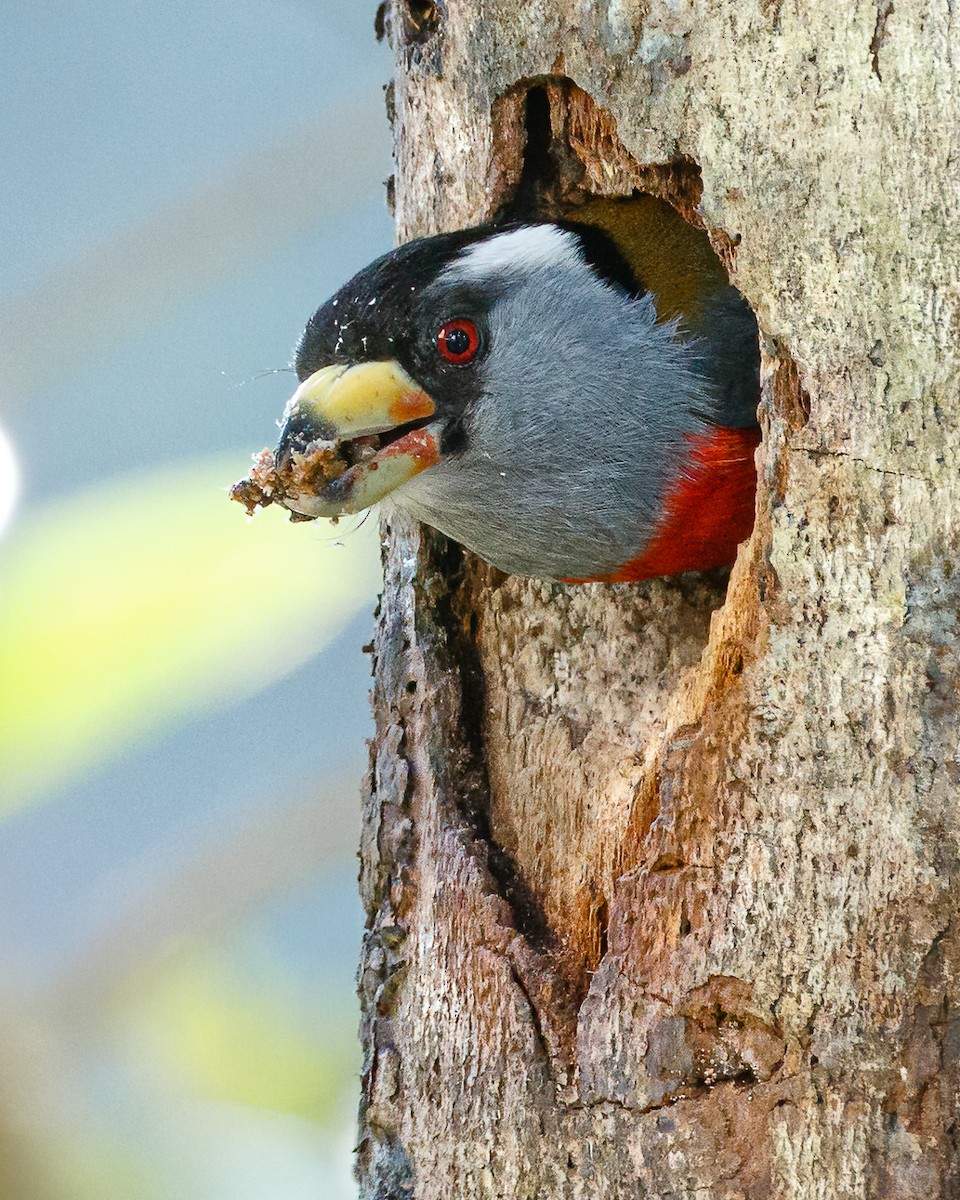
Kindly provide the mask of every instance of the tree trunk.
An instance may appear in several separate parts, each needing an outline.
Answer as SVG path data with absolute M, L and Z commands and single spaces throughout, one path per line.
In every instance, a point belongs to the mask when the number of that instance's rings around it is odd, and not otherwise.
M 366 1060 L 359 1169 L 364 1200 L 722 1198 L 960 1197 L 957 879 L 960 709 L 958 442 L 960 19 L 949 0 L 809 0 L 393 0 L 385 16 L 397 53 L 395 198 L 401 239 L 509 213 L 571 211 L 589 195 L 657 194 L 704 229 L 760 320 L 764 367 L 756 527 L 730 575 L 571 587 L 505 577 L 423 528 L 386 521 L 387 580 L 375 650 L 377 731 L 366 812 L 361 885 L 370 920 L 360 975 Z

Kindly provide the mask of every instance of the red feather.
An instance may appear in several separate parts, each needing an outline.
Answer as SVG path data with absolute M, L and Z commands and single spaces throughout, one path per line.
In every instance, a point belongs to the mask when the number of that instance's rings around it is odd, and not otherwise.
M 702 571 L 731 563 L 736 556 L 738 546 L 749 536 L 754 522 L 756 477 L 754 454 L 760 440 L 759 429 L 718 427 L 705 434 L 689 439 L 690 450 L 683 473 L 666 495 L 663 515 L 643 554 L 602 579 L 607 582 L 629 582 L 693 570 Z M 593 580 L 567 580 L 571 582 L 601 581 L 599 577 Z

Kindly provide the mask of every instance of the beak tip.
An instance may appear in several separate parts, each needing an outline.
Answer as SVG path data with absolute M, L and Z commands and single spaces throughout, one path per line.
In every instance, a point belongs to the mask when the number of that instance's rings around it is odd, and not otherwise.
M 294 453 L 307 453 L 316 442 L 331 443 L 335 442 L 335 433 L 329 424 L 305 412 L 299 406 L 286 415 L 280 429 L 275 456 L 279 467 L 287 465 Z

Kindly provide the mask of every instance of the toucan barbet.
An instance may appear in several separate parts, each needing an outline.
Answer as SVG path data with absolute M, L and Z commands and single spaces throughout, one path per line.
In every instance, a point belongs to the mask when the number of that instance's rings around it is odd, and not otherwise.
M 756 320 L 702 233 L 661 200 L 644 196 L 625 201 L 593 201 L 576 210 L 576 219 L 478 227 L 412 241 L 378 259 L 354 277 L 310 318 L 295 354 L 300 385 L 285 410 L 269 486 L 256 497 L 260 503 L 277 500 L 301 518 L 358 512 L 381 500 L 443 532 L 507 573 L 572 581 L 629 581 L 728 564 L 753 526 L 760 363 Z M 314 446 L 327 447 L 324 469 L 309 487 L 291 481 L 290 464 L 305 461 Z

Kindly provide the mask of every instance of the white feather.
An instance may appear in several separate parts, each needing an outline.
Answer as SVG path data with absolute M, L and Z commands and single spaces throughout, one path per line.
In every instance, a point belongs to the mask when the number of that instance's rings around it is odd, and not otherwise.
M 531 272 L 540 269 L 562 270 L 582 263 L 578 242 L 574 234 L 549 224 L 524 227 L 495 235 L 472 245 L 445 271 L 445 279 L 450 282 L 488 281 L 505 272 Z

